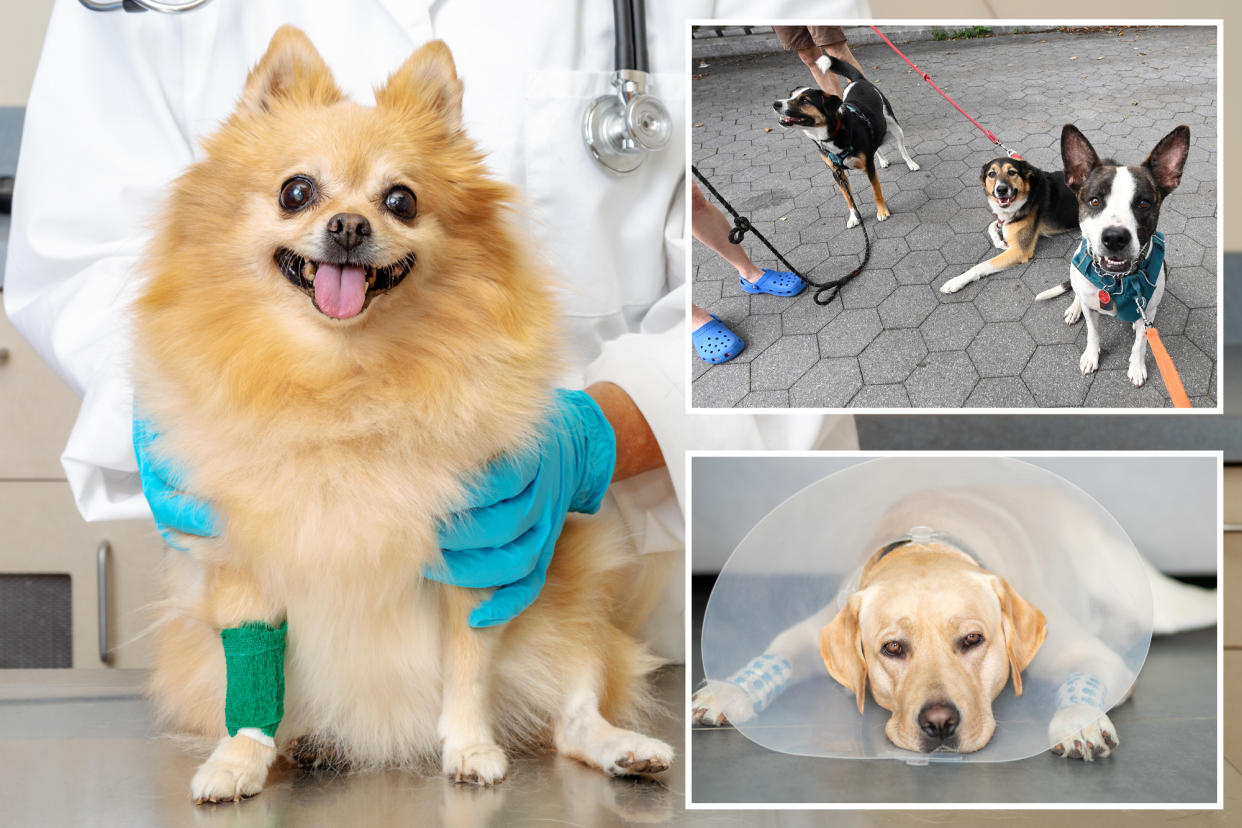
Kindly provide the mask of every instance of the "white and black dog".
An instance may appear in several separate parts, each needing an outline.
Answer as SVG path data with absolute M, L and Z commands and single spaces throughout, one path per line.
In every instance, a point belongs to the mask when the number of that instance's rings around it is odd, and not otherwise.
M 882 168 L 890 165 L 878 150 L 891 130 L 901 154 L 910 170 L 918 170 L 919 166 L 910 156 L 904 143 L 904 133 L 887 98 L 853 66 L 824 54 L 816 61 L 822 72 L 832 71 L 848 80 L 840 99 L 811 86 L 795 89 L 788 98 L 775 101 L 773 105 L 782 126 L 800 128 L 816 145 L 824 161 L 835 172 L 847 168 L 864 169 L 872 186 L 877 209 L 877 221 L 885 221 L 890 215 L 876 172 L 876 161 Z M 847 178 L 842 174 L 834 177 L 850 211 L 846 227 L 851 228 L 859 225 L 860 219 Z
M 1123 166 L 1110 159 L 1100 159 L 1086 137 L 1070 123 L 1063 127 L 1061 149 L 1067 185 L 1077 194 L 1082 243 L 1071 262 L 1070 280 L 1037 296 L 1038 301 L 1059 295 L 1072 288 L 1076 298 L 1064 314 L 1067 325 L 1084 315 L 1087 327 L 1087 344 L 1078 364 L 1083 375 L 1096 371 L 1100 357 L 1096 315 L 1115 316 L 1131 324 L 1136 335 L 1129 360 L 1128 378 L 1137 387 L 1147 379 L 1145 330 L 1165 292 L 1164 236 L 1156 229 L 1163 200 L 1179 185 L 1191 142 L 1189 128 L 1182 124 L 1163 137 L 1140 166 Z

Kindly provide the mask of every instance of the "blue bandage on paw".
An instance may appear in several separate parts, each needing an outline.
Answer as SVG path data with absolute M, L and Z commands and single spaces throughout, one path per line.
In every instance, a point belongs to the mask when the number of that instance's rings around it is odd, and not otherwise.
M 1101 710 L 1105 709 L 1106 687 L 1098 678 L 1081 672 L 1077 672 L 1070 675 L 1058 691 L 1056 698 L 1056 705 L 1058 710 L 1077 705 L 1088 705 Z
M 768 707 L 790 682 L 792 675 L 792 666 L 788 659 L 779 656 L 766 654 L 756 658 L 725 681 L 742 688 L 752 700 L 754 713 L 759 713 Z

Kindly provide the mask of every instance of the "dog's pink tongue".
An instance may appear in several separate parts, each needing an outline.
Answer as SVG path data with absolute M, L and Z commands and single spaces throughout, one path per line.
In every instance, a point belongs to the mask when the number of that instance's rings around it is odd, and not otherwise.
M 332 318 L 343 319 L 355 316 L 361 311 L 364 303 L 366 290 L 364 269 L 357 265 L 347 265 L 343 267 L 337 264 L 321 263 L 317 270 L 314 283 L 315 301 L 321 311 Z

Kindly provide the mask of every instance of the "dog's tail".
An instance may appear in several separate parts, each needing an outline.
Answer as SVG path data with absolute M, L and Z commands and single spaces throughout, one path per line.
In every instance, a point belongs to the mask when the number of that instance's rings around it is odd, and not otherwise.
M 1049 299 L 1063 294 L 1071 290 L 1071 282 L 1067 280 L 1060 284 L 1042 292 L 1036 295 L 1035 299 L 1038 301 Z
M 822 73 L 827 73 L 831 71 L 846 78 L 851 82 L 865 80 L 864 75 L 855 67 L 847 62 L 839 60 L 834 57 L 827 55 L 822 55 L 816 60 L 816 64 Z

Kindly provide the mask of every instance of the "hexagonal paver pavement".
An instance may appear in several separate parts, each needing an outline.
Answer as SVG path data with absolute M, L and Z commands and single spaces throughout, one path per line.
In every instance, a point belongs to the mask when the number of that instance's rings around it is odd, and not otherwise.
M 1100 370 L 1083 377 L 1077 363 L 1086 340 L 1083 322 L 1067 326 L 1062 317 L 1071 295 L 1036 302 L 1033 296 L 1065 280 L 1078 233 L 1040 239 L 1034 259 L 948 295 L 938 292 L 945 281 L 997 253 L 985 231 L 992 218 L 979 185 L 979 168 L 1002 153 L 883 44 L 852 47 L 865 70 L 893 102 L 920 170 L 908 171 L 891 141 L 884 148 L 892 165 L 878 173 L 893 216 L 877 223 L 871 187 L 860 172 L 849 173 L 871 246 L 869 265 L 827 307 L 815 304 L 812 288 L 797 297 L 750 296 L 741 290 L 734 268 L 698 241 L 692 242 L 692 298 L 747 339 L 748 349 L 731 362 L 711 367 L 693 355 L 693 407 L 832 408 L 1163 408 L 1171 403 L 1149 354 L 1147 384 L 1135 389 L 1126 374 L 1133 332 L 1115 319 L 1100 319 Z M 1161 206 L 1161 227 L 1167 236 L 1168 289 L 1155 321 L 1195 406 L 1216 406 L 1219 232 L 1216 47 L 1215 27 L 1187 26 L 1100 31 L 1041 31 L 960 41 L 899 42 L 900 47 L 962 105 L 1032 163 L 1050 172 L 1059 169 L 1059 124 L 1075 122 L 1101 154 L 1137 164 L 1176 123 L 1191 125 L 1191 148 L 1181 183 Z M 845 229 L 847 209 L 812 143 L 775 123 L 770 103 L 811 78 L 795 56 L 779 54 L 709 59 L 692 82 L 692 154 L 697 167 L 810 279 L 821 282 L 842 277 L 858 264 L 864 252 L 863 229 Z M 752 235 L 742 245 L 758 265 L 784 269 Z M 1148 77 L 1159 86 L 1152 94 L 1134 96 L 1133 83 Z M 1039 77 L 1039 94 L 1005 91 L 1028 89 L 1030 77 Z M 1091 61 L 1066 61 L 1066 55 L 1092 55 Z

